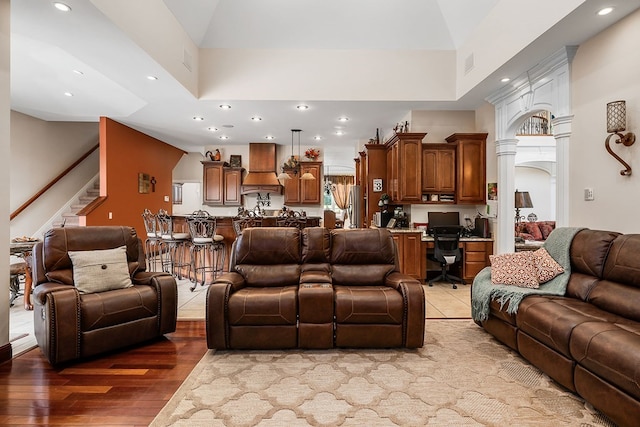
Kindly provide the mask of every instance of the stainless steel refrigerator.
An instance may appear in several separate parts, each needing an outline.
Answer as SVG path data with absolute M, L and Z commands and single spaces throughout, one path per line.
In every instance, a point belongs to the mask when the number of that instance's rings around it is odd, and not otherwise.
M 350 228 L 360 228 L 363 226 L 361 217 L 362 217 L 361 193 L 361 189 L 360 185 L 352 185 L 349 196 L 349 209 Z

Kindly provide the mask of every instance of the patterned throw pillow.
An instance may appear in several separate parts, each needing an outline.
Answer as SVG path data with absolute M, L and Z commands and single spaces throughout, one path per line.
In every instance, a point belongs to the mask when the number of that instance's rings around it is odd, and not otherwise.
M 555 229 L 555 221 L 549 221 L 545 222 L 540 222 L 539 224 L 539 228 L 541 232 L 543 240 L 546 240 L 551 232 Z
M 541 248 L 533 252 L 533 260 L 537 270 L 538 282 L 541 284 L 547 282 L 565 271 L 562 266 L 558 264 L 544 248 Z
M 495 255 L 490 255 L 491 269 L 491 278 L 492 284 L 499 284 L 512 285 L 530 288 L 537 288 L 539 287 L 537 270 L 533 258 L 533 252 L 529 251 Z
M 529 222 L 525 223 L 525 232 L 532 235 L 534 240 L 538 241 L 543 240 L 543 236 L 538 223 L 536 222 Z

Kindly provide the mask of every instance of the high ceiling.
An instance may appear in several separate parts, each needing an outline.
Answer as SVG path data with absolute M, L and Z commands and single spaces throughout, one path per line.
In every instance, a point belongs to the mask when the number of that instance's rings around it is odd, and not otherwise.
M 272 135 L 277 144 L 290 145 L 292 128 L 302 128 L 305 145 L 313 144 L 350 149 L 374 136 L 376 127 L 387 133 L 412 110 L 465 110 L 477 108 L 489 94 L 501 87 L 500 76 L 517 77 L 563 46 L 578 44 L 640 7 L 640 0 L 566 0 L 574 5 L 553 26 L 540 30 L 533 42 L 522 46 L 520 52 L 497 64 L 473 87 L 450 99 L 396 99 L 383 95 L 364 100 L 350 97 L 349 93 L 310 98 L 306 89 L 332 78 L 306 62 L 303 74 L 290 91 L 287 99 L 257 95 L 255 99 L 232 91 L 220 99 L 203 94 L 205 85 L 225 88 L 225 79 L 201 73 L 196 90 L 188 89 L 171 66 L 158 59 L 162 54 L 162 45 L 148 48 L 160 42 L 164 28 L 154 28 L 154 19 L 160 22 L 164 12 L 179 24 L 200 52 L 214 50 L 230 57 L 238 52 L 292 52 L 293 62 L 314 52 L 344 52 L 355 57 L 364 54 L 379 58 L 371 67 L 386 67 L 386 58 L 398 51 L 454 52 L 467 44 L 485 19 L 506 3 L 525 5 L 502 17 L 506 22 L 517 23 L 516 28 L 536 28 L 527 9 L 554 4 L 550 1 L 528 2 L 521 0 L 130 0 L 66 0 L 71 12 L 58 11 L 49 0 L 19 0 L 11 2 L 11 95 L 13 110 L 46 120 L 59 121 L 98 121 L 100 116 L 110 117 L 185 150 L 203 152 L 207 146 L 265 141 L 265 136 Z M 368 81 L 370 76 L 363 73 L 361 79 L 375 95 L 387 81 Z M 615 5 L 614 12 L 603 18 L 594 13 L 604 5 Z M 351 66 L 349 61 L 330 65 L 338 69 Z M 299 104 L 309 105 L 309 110 L 302 112 L 294 108 Z M 265 56 L 265 74 L 274 65 Z M 226 111 L 220 109 L 219 104 L 230 104 L 232 108 Z M 319 143 L 310 139 L 317 135 L 323 137 Z M 246 87 L 257 83 L 248 77 Z M 344 136 L 336 136 L 336 130 L 344 130 Z M 200 123 L 192 119 L 197 116 L 205 118 Z M 343 116 L 350 118 L 345 122 L 337 121 Z M 216 127 L 218 131 L 210 132 L 207 127 Z M 389 72 L 388 82 L 396 78 Z M 512 38 L 506 32 L 499 37 Z M 144 15 L 144 22 L 134 21 Z M 403 81 L 394 81 L 400 88 Z M 252 121 L 258 115 L 262 120 Z

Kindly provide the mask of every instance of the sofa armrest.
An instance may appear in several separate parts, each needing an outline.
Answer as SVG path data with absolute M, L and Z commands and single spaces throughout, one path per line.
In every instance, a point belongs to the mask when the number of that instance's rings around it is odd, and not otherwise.
M 300 278 L 300 284 L 315 283 L 319 283 L 332 284 L 332 279 L 331 274 L 327 271 L 313 270 L 309 270 L 301 273 Z
M 80 357 L 81 347 L 80 300 L 80 294 L 74 286 L 48 282 L 38 285 L 34 290 L 34 331 L 37 342 L 43 353 L 50 363 L 54 365 Z
M 418 348 L 423 346 L 424 342 L 425 316 L 425 307 L 426 303 L 425 298 L 424 289 L 421 283 L 417 280 L 408 275 L 397 272 L 393 272 L 385 278 L 385 285 L 395 289 L 402 294 L 406 304 L 405 319 L 405 346 L 408 348 Z
M 229 272 L 218 277 L 207 289 L 205 313 L 206 315 L 206 324 L 207 346 L 210 349 L 225 349 L 229 348 L 229 333 L 227 320 L 228 318 L 227 311 L 229 298 L 231 294 L 246 286 L 243 276 L 236 272 Z
M 150 286 L 155 288 L 158 298 L 158 325 L 160 334 L 175 332 L 176 328 L 178 306 L 177 295 L 177 284 L 175 279 L 170 273 L 156 272 L 137 272 L 132 279 L 134 286 Z

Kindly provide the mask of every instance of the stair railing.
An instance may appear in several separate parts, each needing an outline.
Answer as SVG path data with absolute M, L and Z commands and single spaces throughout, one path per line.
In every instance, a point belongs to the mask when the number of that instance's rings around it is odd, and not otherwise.
M 76 167 L 97 149 L 99 148 L 99 144 L 96 144 L 71 165 L 53 179 L 40 190 L 18 208 L 10 214 L 10 220 L 12 220 L 16 217 L 34 202 L 48 190 L 52 187 Z

